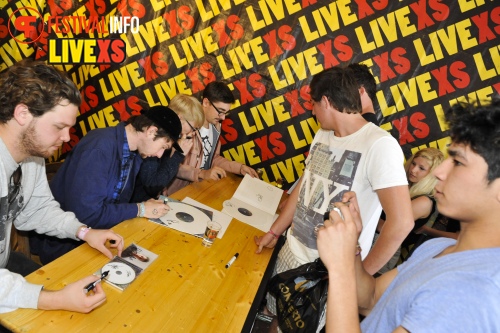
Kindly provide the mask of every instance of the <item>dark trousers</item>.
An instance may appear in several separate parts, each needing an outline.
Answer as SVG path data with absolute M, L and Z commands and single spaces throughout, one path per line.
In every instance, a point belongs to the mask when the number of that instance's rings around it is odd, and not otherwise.
M 22 253 L 12 251 L 10 255 L 6 268 L 11 272 L 17 273 L 23 276 L 27 276 L 41 267 L 42 266 L 32 260 Z

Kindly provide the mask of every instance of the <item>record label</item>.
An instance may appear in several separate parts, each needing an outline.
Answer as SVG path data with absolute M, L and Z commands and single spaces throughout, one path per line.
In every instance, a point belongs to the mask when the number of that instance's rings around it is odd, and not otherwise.
M 109 270 L 109 275 L 105 278 L 110 282 L 116 284 L 126 284 L 130 283 L 134 280 L 136 276 L 135 271 L 131 267 L 126 264 L 118 262 L 111 262 L 102 267 L 102 271 Z

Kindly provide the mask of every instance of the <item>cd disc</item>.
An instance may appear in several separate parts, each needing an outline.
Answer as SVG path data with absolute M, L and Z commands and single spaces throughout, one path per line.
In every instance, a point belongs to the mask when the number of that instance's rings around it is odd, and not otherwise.
M 118 262 L 111 262 L 102 267 L 102 272 L 109 270 L 109 275 L 105 278 L 110 282 L 116 284 L 126 284 L 130 283 L 134 280 L 136 275 L 134 270 L 126 264 Z

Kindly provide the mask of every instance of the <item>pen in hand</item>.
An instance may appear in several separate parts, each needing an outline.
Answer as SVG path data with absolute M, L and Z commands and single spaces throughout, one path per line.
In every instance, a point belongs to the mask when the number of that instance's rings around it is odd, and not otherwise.
M 86 294 L 95 288 L 96 284 L 100 282 L 109 274 L 109 270 L 102 273 L 100 278 L 97 280 L 93 282 L 88 284 L 88 285 L 84 287 L 84 291 Z
M 236 253 L 229 261 L 225 266 L 226 269 L 230 267 L 232 265 L 239 255 L 239 253 Z

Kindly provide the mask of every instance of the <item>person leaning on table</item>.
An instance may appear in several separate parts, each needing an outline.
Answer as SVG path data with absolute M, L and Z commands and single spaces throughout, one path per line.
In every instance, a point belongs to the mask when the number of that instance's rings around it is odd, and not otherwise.
M 69 130 L 75 123 L 81 101 L 80 93 L 72 81 L 59 71 L 41 62 L 22 60 L 0 75 L 0 309 L 1 313 L 12 311 L 18 308 L 28 308 L 50 310 L 57 309 L 81 312 L 89 312 L 104 302 L 107 297 L 98 283 L 94 292 L 87 295 L 83 291 L 84 286 L 99 278 L 92 275 L 70 284 L 57 291 L 42 290 L 43 286 L 29 283 L 16 271 L 11 271 L 10 268 L 16 266 L 23 274 L 27 274 L 37 266 L 28 258 L 18 253 L 10 253 L 10 232 L 13 224 L 18 230 L 30 230 L 63 238 L 81 239 L 110 258 L 113 254 L 104 245 L 108 239 L 116 243 L 110 246 L 118 249 L 120 255 L 124 244 L 122 237 L 110 230 L 98 230 L 90 229 L 78 221 L 73 213 L 63 211 L 53 197 L 50 191 L 45 172 L 44 158 L 50 157 L 62 144 L 70 139 Z
M 161 157 L 165 151 L 174 147 L 178 150 L 182 150 L 179 145 L 179 138 L 182 128 L 180 120 L 176 113 L 166 106 L 155 106 L 143 111 L 140 115 L 134 116 L 114 127 L 101 128 L 92 130 L 83 138 L 78 143 L 67 156 L 63 164 L 50 182 L 52 193 L 63 209 L 73 212 L 79 220 L 93 228 L 110 228 L 122 222 L 136 217 L 159 218 L 165 215 L 170 207 L 161 200 L 152 199 L 138 203 L 131 202 L 137 176 L 144 158 L 154 156 Z M 38 254 L 42 263 L 46 264 L 79 246 L 81 242 L 42 235 L 38 237 L 32 237 L 29 242 L 33 253 Z

